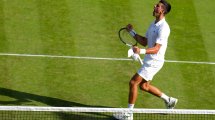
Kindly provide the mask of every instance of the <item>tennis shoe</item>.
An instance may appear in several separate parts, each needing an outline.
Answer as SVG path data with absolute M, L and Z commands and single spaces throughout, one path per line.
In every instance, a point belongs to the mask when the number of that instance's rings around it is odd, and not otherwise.
M 168 110 L 169 109 L 174 109 L 178 101 L 178 99 L 171 97 L 169 97 L 169 101 L 167 102 L 165 102 L 165 104 Z
M 125 113 L 121 112 L 123 113 L 117 113 L 113 114 L 113 117 L 118 120 L 133 120 L 133 113 L 129 112 L 130 113 Z

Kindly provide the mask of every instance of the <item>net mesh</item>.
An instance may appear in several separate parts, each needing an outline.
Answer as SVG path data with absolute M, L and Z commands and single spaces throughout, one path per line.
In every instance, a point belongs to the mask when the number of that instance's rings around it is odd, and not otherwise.
M 37 107 L 15 106 L 0 106 L 0 119 L 3 120 L 117 120 L 116 117 L 121 119 L 122 120 L 215 120 L 215 110 L 190 110 L 176 109 L 172 110 L 160 109 L 133 109 L 133 110 L 122 108 L 93 108 L 61 107 Z M 129 115 L 133 114 L 133 117 L 124 117 L 122 116 L 129 112 Z

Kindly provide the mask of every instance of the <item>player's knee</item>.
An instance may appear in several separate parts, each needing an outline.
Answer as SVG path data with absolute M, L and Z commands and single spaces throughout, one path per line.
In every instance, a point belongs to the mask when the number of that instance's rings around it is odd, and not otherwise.
M 145 91 L 149 91 L 149 84 L 145 83 L 141 84 L 139 85 L 141 86 L 139 86 L 141 90 Z
M 129 85 L 130 86 L 134 86 L 135 84 L 136 83 L 132 80 L 130 80 Z
M 138 86 L 138 83 L 134 80 L 130 80 L 129 85 L 130 87 L 134 86 Z
M 131 79 L 129 83 L 130 87 L 132 87 L 137 86 L 137 88 L 140 83 L 141 83 L 142 79 L 138 74 L 135 74 Z

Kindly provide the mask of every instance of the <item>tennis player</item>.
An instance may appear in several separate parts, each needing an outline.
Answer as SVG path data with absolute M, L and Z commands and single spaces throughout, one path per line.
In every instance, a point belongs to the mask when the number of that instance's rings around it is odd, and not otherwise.
M 178 99 L 171 97 L 168 96 L 156 87 L 152 85 L 150 83 L 153 79 L 154 75 L 163 67 L 166 49 L 167 49 L 168 38 L 170 34 L 170 29 L 168 24 L 165 19 L 165 16 L 169 13 L 171 9 L 171 5 L 166 1 L 165 0 L 161 0 L 154 6 L 153 15 L 155 19 L 151 24 L 146 33 L 145 37 L 144 37 L 140 35 L 135 32 L 132 25 L 130 24 L 126 26 L 127 29 L 130 33 L 135 39 L 138 43 L 146 47 L 147 45 L 147 49 L 141 49 L 136 46 L 133 47 L 133 51 L 134 55 L 132 55 L 133 59 L 137 59 L 136 54 L 145 54 L 145 56 L 143 62 L 144 63 L 138 71 L 131 79 L 129 85 L 130 86 L 129 93 L 128 108 L 133 109 L 137 98 L 138 92 L 138 87 L 142 90 L 147 92 L 162 99 L 168 109 L 173 109 L 177 103 Z M 115 114 L 115 118 L 122 120 L 133 120 L 133 114 L 131 113 L 121 113 L 118 118 Z
M 135 32 L 132 25 L 130 24 L 127 25 L 126 28 L 135 39 L 138 43 L 146 47 L 147 45 L 147 49 L 141 49 L 136 46 L 133 47 L 133 51 L 134 55 L 132 55 L 133 59 L 137 59 L 137 57 L 135 57 L 135 54 L 146 54 L 143 61 L 144 64 L 142 66 L 138 71 L 131 79 L 129 85 L 130 86 L 129 93 L 128 108 L 133 109 L 137 98 L 138 92 L 138 87 L 140 87 L 140 89 L 160 98 L 163 99 L 165 104 L 168 109 L 173 109 L 177 103 L 178 99 L 171 97 L 168 96 L 156 87 L 152 85 L 150 83 L 153 79 L 154 75 L 163 67 L 165 54 L 167 48 L 168 38 L 170 34 L 170 29 L 168 24 L 165 19 L 165 16 L 169 13 L 171 9 L 171 5 L 166 1 L 165 0 L 161 0 L 154 6 L 153 15 L 155 19 L 151 24 L 146 33 L 145 37 L 144 37 L 140 35 Z M 133 114 L 131 113 L 124 113 L 120 116 L 120 120 L 121 119 L 133 120 Z
M 168 96 L 156 87 L 152 85 L 150 83 L 153 79 L 154 75 L 163 67 L 165 54 L 167 48 L 168 38 L 170 34 L 170 29 L 168 24 L 165 19 L 165 15 L 166 15 L 170 12 L 171 8 L 171 6 L 168 2 L 164 0 L 160 0 L 154 7 L 153 15 L 155 19 L 151 24 L 146 33 L 145 37 L 144 37 L 140 35 L 135 32 L 132 25 L 131 24 L 127 25 L 127 29 L 137 42 L 144 46 L 148 46 L 148 48 L 146 49 L 141 49 L 137 47 L 138 46 L 133 47 L 133 52 L 137 54 L 146 54 L 143 61 L 144 64 L 142 66 L 138 71 L 131 79 L 129 85 L 130 85 L 129 94 L 129 101 L 128 107 L 130 108 L 134 108 L 135 102 L 137 98 L 138 86 L 142 90 L 147 92 L 164 100 L 165 104 L 168 109 L 173 109 L 175 106 L 178 100 L 176 98 L 170 97 Z

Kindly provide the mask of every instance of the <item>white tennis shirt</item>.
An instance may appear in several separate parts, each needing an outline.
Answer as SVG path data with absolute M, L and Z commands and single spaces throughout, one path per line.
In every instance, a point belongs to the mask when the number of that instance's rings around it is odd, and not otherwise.
M 165 19 L 164 17 L 163 19 L 156 23 L 155 22 L 154 20 L 153 24 L 152 22 L 146 33 L 146 36 L 145 37 L 147 38 L 148 48 L 151 48 L 155 46 L 155 43 L 161 44 L 160 50 L 159 50 L 157 54 L 146 54 L 144 58 L 144 62 L 148 62 L 152 60 L 155 61 L 153 60 L 157 61 L 164 62 L 165 54 L 167 48 L 168 38 L 170 34 L 170 29 L 168 24 Z

